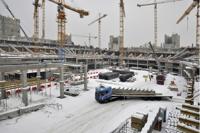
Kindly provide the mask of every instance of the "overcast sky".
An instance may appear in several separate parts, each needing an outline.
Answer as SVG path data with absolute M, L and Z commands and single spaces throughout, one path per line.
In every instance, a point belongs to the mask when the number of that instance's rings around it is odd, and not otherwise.
M 98 23 L 88 26 L 90 22 L 97 18 L 99 13 L 109 15 L 102 20 L 102 47 L 108 47 L 109 37 L 110 35 L 119 36 L 119 0 L 66 0 L 64 1 L 74 7 L 78 7 L 89 11 L 91 15 L 84 17 L 82 20 L 77 13 L 70 11 L 66 9 L 67 18 L 66 31 L 68 33 L 75 34 L 88 35 L 89 33 L 96 36 L 98 32 Z M 196 12 L 196 8 L 190 13 L 188 21 L 188 29 L 187 26 L 187 18 L 184 19 L 180 24 L 176 24 L 177 19 L 179 18 L 192 2 L 194 0 L 183 0 L 183 1 L 158 5 L 158 43 L 163 43 L 165 34 L 171 35 L 172 33 L 176 33 L 180 34 L 181 38 L 181 46 L 186 46 L 190 45 L 195 42 Z M 145 43 L 150 41 L 154 42 L 154 11 L 153 6 L 144 7 L 138 8 L 136 3 L 149 3 L 154 1 L 152 0 L 124 0 L 125 4 L 126 17 L 125 20 L 125 46 L 131 47 L 134 46 L 139 46 Z M 6 0 L 16 17 L 20 19 L 22 25 L 29 36 L 32 36 L 33 32 L 33 0 Z M 57 6 L 47 0 L 46 5 L 46 38 L 57 39 L 57 25 L 56 20 L 57 10 Z M 72 37 L 73 41 L 77 44 L 84 45 L 84 41 L 88 45 L 88 38 L 82 38 Z M 10 15 L 0 1 L 0 15 L 10 16 Z M 97 46 L 99 41 L 97 40 L 92 40 L 92 45 Z M 40 19 L 41 17 L 41 9 L 40 11 Z M 41 22 L 40 24 L 40 30 L 41 28 Z M 41 29 L 40 31 L 40 37 L 41 35 Z M 164 1 L 162 0 L 156 0 L 159 1 Z

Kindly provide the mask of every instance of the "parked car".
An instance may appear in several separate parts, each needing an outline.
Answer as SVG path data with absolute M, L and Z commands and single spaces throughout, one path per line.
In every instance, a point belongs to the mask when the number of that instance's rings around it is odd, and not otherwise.
M 67 95 L 74 96 L 78 96 L 80 93 L 78 88 L 70 86 L 66 86 L 64 89 L 64 94 Z

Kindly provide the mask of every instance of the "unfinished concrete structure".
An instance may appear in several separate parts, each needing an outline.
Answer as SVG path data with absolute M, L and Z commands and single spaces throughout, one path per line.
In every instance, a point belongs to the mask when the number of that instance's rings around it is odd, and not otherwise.
M 44 40 L 39 43 L 35 46 L 31 41 L 27 41 L 22 38 L 20 39 L 0 39 L 0 65 L 7 65 L 14 64 L 14 65 L 27 63 L 25 64 L 41 63 L 45 62 L 54 63 L 58 63 L 60 59 L 58 53 L 58 45 L 56 41 L 52 40 Z M 88 70 L 93 69 L 100 68 L 103 66 L 115 66 L 119 65 L 119 52 L 110 50 L 101 50 L 97 48 L 73 45 L 65 45 L 64 49 L 65 53 L 65 62 L 69 64 L 79 64 L 81 63 L 88 64 Z M 167 49 L 163 49 L 159 48 L 161 49 L 156 49 L 156 53 L 158 57 L 161 64 L 162 69 L 179 74 L 180 74 L 183 66 L 181 61 L 188 61 L 199 64 L 198 63 L 199 60 L 197 55 L 199 50 L 196 48 L 187 48 L 171 49 L 169 52 Z M 127 67 L 134 67 L 140 69 L 147 69 L 150 67 L 157 70 L 157 65 L 152 53 L 151 49 L 147 48 L 130 48 L 125 50 L 125 54 L 124 61 Z M 37 49 L 37 52 L 35 53 L 34 49 Z

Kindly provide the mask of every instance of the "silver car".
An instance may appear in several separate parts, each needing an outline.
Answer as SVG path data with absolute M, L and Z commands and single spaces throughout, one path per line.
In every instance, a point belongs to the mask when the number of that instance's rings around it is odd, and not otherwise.
M 67 95 L 74 96 L 78 96 L 80 93 L 78 88 L 70 86 L 65 86 L 64 90 L 64 94 Z

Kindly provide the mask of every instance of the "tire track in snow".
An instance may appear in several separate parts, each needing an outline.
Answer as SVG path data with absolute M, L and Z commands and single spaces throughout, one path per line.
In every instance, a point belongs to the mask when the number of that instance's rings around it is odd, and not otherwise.
M 85 110 L 84 112 L 80 114 L 70 118 L 71 119 L 66 119 L 61 121 L 58 123 L 56 123 L 50 130 L 46 131 L 49 132 L 56 133 L 54 132 L 60 133 L 71 132 L 75 133 L 86 132 L 91 132 L 95 131 L 91 129 L 96 128 L 94 129 L 99 128 L 100 130 L 99 129 L 100 133 L 104 128 L 105 124 L 116 115 L 120 112 L 125 109 L 125 107 L 121 105 L 121 102 L 112 102 L 114 103 L 102 104 L 95 104 L 95 106 L 91 108 L 85 112 Z M 103 125 L 98 123 L 105 122 Z M 126 107 L 130 104 L 131 103 L 127 103 Z M 84 110 L 87 107 L 84 107 L 83 109 Z M 73 113 L 76 114 L 78 113 Z M 95 124 L 95 128 L 94 126 Z

